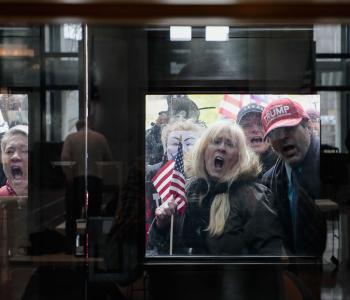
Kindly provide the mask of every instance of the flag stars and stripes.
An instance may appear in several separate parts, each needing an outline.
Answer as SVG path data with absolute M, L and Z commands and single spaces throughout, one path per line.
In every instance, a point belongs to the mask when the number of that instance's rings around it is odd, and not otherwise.
M 185 207 L 186 201 L 186 195 L 185 190 L 186 180 L 184 174 L 183 151 L 182 143 L 180 141 L 178 148 L 177 154 L 175 158 L 175 161 L 173 160 L 168 161 L 157 173 L 152 179 L 153 184 L 155 187 L 161 199 L 162 205 L 167 205 L 165 204 L 174 198 L 177 205 L 177 209 L 179 213 L 183 213 Z

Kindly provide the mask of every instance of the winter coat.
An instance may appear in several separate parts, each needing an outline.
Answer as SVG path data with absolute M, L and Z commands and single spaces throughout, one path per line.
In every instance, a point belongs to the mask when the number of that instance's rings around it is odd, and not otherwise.
M 208 192 L 200 204 L 198 195 L 207 192 L 207 183 L 203 180 L 197 180 L 191 184 L 188 190 L 188 198 L 189 202 L 185 217 L 183 234 L 185 242 L 189 247 L 193 248 L 193 253 L 201 254 L 224 255 L 280 255 L 282 241 L 277 215 L 273 210 L 271 206 L 272 201 L 270 192 L 264 185 L 257 183 L 251 178 L 235 181 L 230 187 L 225 183 L 211 185 Z M 230 209 L 228 217 L 225 224 L 223 233 L 217 237 L 212 237 L 206 229 L 209 224 L 210 209 L 216 194 L 228 192 L 229 196 L 229 201 Z
M 327 234 L 325 218 L 319 208 L 316 206 L 315 201 L 319 196 L 320 190 L 320 167 L 319 162 L 320 153 L 319 140 L 315 137 L 311 135 L 311 142 L 307 153 L 302 163 L 299 167 L 300 171 L 298 177 L 297 202 L 296 217 L 297 221 L 295 231 L 296 233 L 294 238 L 290 206 L 290 202 L 288 196 L 288 179 L 285 164 L 283 160 L 279 158 L 276 163 L 270 170 L 266 172 L 262 179 L 263 183 L 270 188 L 274 196 L 274 206 L 278 213 L 283 232 L 284 245 L 287 251 L 294 255 L 321 256 L 325 248 Z
M 234 182 L 230 187 L 225 183 L 214 185 L 212 184 L 208 192 L 208 185 L 204 179 L 196 179 L 191 181 L 186 188 L 187 192 L 187 207 L 183 215 L 176 215 L 175 219 L 174 234 L 174 254 L 239 255 L 281 255 L 281 250 L 282 242 L 279 222 L 276 214 L 270 205 L 273 202 L 271 198 L 272 195 L 266 187 L 261 184 L 257 183 L 253 177 L 245 177 Z M 228 192 L 229 196 L 230 212 L 225 225 L 223 234 L 218 237 L 211 237 L 209 233 L 206 229 L 209 224 L 209 217 L 210 207 L 216 194 Z M 169 254 L 169 229 L 161 230 L 154 223 L 151 228 L 147 248 L 152 254 Z M 199 203 L 199 195 L 205 195 L 200 205 Z
M 267 151 L 261 154 L 260 155 L 259 157 L 262 167 L 261 175 L 258 176 L 261 177 L 262 177 L 262 175 L 272 167 L 276 162 L 278 157 L 271 147 L 269 147 Z

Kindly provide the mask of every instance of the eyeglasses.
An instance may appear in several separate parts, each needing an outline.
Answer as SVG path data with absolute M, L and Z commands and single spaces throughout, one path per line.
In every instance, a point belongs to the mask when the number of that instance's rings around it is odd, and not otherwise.
M 294 133 L 299 125 L 295 126 L 289 127 L 285 127 L 277 128 L 271 131 L 267 136 L 268 138 L 273 140 L 280 139 L 284 137 L 286 136 L 284 135 L 292 134 Z

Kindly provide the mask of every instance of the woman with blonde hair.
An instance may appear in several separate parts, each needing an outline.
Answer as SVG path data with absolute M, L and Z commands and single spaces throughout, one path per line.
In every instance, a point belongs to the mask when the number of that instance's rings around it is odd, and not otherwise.
M 239 126 L 225 121 L 221 121 L 214 124 L 204 132 L 193 148 L 192 157 L 192 179 L 186 190 L 188 203 L 185 213 L 182 232 L 184 242 L 191 250 L 191 254 L 236 255 L 281 255 L 281 240 L 277 216 L 271 207 L 272 196 L 269 190 L 257 181 L 257 177 L 261 169 L 258 158 L 246 144 L 244 133 Z M 170 203 L 167 208 L 157 209 L 156 214 L 157 225 L 160 229 L 167 227 L 169 216 L 175 212 L 176 205 Z

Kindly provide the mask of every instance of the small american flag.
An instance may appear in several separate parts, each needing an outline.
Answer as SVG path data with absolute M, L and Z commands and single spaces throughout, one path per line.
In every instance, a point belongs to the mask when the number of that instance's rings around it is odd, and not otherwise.
M 171 196 L 169 188 L 170 188 L 171 181 L 175 163 L 173 160 L 169 160 L 156 174 L 152 179 L 153 184 L 155 187 L 161 199 L 162 203 L 164 202 Z
M 237 115 L 242 106 L 242 102 L 241 95 L 237 95 L 234 97 L 235 96 L 225 94 L 223 99 L 220 104 L 219 109 L 219 113 L 221 117 L 225 119 L 229 119 L 235 121 L 237 117 Z
M 175 160 L 171 160 L 166 163 L 157 173 L 152 179 L 153 184 L 155 187 L 161 199 L 162 205 L 167 205 L 165 204 L 174 198 L 177 205 L 177 209 L 179 213 L 183 213 L 185 208 L 186 202 L 185 190 L 186 180 L 184 174 L 183 156 L 182 143 L 180 142 L 178 147 L 178 151 Z
M 178 206 L 177 205 L 177 210 L 181 213 L 183 212 L 185 207 L 186 201 L 186 196 L 185 192 L 186 180 L 184 174 L 183 152 L 183 149 L 181 141 L 180 142 L 178 148 L 177 154 L 175 160 L 175 165 L 173 174 L 170 187 L 170 191 L 172 194 Z

